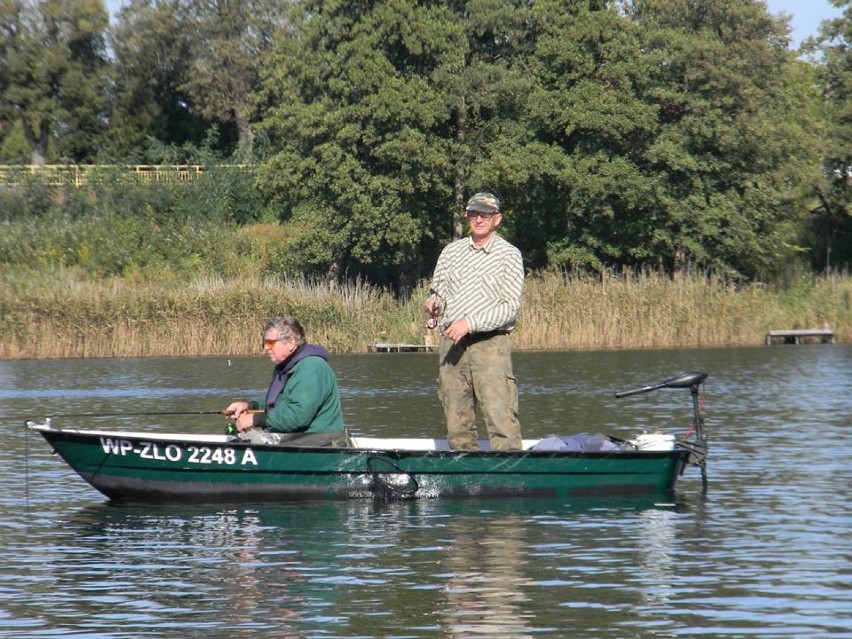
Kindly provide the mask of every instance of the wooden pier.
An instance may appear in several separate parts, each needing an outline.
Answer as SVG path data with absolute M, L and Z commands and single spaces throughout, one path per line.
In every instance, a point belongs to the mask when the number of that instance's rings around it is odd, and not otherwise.
M 380 353 L 424 352 L 431 352 L 437 350 L 437 345 L 425 344 L 386 343 L 384 342 L 379 342 L 370 346 L 370 351 Z
M 766 335 L 765 341 L 766 345 L 781 344 L 797 344 L 813 342 L 818 343 L 835 343 L 835 337 L 834 332 L 829 328 L 823 328 L 821 329 L 803 329 L 781 330 L 770 330 Z

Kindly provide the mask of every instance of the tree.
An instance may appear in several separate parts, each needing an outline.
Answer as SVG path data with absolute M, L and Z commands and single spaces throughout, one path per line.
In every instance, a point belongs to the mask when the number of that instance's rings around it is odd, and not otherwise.
M 105 47 L 105 34 L 108 24 L 108 16 L 102 0 L 45 0 L 38 2 L 26 2 L 22 0 L 1 0 L 0 5 L 0 117 L 6 123 L 17 122 L 30 149 L 32 164 L 43 164 L 48 155 L 51 142 L 59 159 L 81 162 L 90 161 L 97 155 L 97 144 L 107 123 L 110 70 Z
M 533 31 L 527 32 L 529 9 L 526 1 L 451 2 L 399 0 L 363 2 L 306 2 L 297 38 L 280 44 L 264 65 L 261 128 L 271 150 L 261 176 L 261 185 L 282 205 L 282 214 L 303 232 L 302 250 L 313 269 L 363 273 L 381 282 L 411 281 L 430 268 L 443 242 L 462 233 L 461 214 L 464 199 L 479 190 L 495 189 L 499 175 L 492 158 L 513 129 L 528 86 L 525 70 L 516 64 Z
M 152 145 L 180 146 L 202 144 L 210 125 L 193 106 L 191 97 L 184 87 L 191 74 L 192 35 L 187 31 L 186 22 L 182 15 L 183 0 L 132 0 L 119 11 L 112 33 L 111 42 L 115 58 L 116 81 L 111 133 L 109 141 L 112 157 L 120 159 L 153 160 L 142 156 L 143 150 Z
M 238 135 L 238 153 L 241 158 L 250 161 L 253 151 L 253 133 L 250 126 L 251 94 L 257 87 L 260 60 L 273 41 L 290 37 L 290 26 L 284 16 L 289 3 L 276 0 L 193 0 L 185 3 L 187 11 L 185 28 L 194 35 L 190 42 L 191 61 L 189 74 L 183 85 L 203 116 L 209 120 L 235 124 Z
M 822 104 L 828 128 L 825 138 L 822 175 L 815 188 L 818 204 L 813 211 L 810 228 L 813 246 L 812 263 L 817 269 L 852 268 L 852 2 L 848 0 L 832 0 L 835 7 L 844 9 L 842 16 L 822 23 L 818 37 L 806 43 L 805 49 L 814 55 L 823 99 Z
M 306 2 L 296 38 L 278 42 L 273 54 L 263 63 L 260 130 L 267 140 L 268 157 L 261 170 L 260 184 L 280 206 L 282 217 L 301 232 L 301 241 L 297 247 L 309 272 L 364 274 L 379 282 L 396 281 L 401 272 L 419 276 L 419 248 L 439 223 L 440 214 L 450 210 L 453 171 L 451 139 L 447 134 L 451 113 L 451 102 L 434 85 L 431 78 L 450 75 L 458 65 L 458 44 L 463 35 L 451 11 L 440 3 L 382 2 Z
M 177 148 L 190 144 L 198 146 L 209 140 L 214 130 L 217 138 L 214 148 L 220 155 L 231 155 L 236 151 L 242 161 L 251 161 L 253 152 L 253 133 L 250 124 L 252 94 L 257 88 L 259 62 L 273 40 L 288 37 L 289 27 L 285 19 L 289 0 L 131 0 L 118 14 L 112 40 L 118 71 L 113 143 L 114 154 L 120 157 L 133 153 L 144 147 L 163 146 Z
M 516 234 L 528 266 L 602 269 L 606 266 L 638 264 L 649 256 L 642 237 L 655 223 L 644 208 L 654 190 L 653 177 L 643 170 L 641 152 L 658 131 L 656 108 L 640 94 L 652 69 L 641 47 L 641 29 L 607 2 L 593 1 L 566 3 L 553 0 L 536 3 L 531 19 L 536 33 L 535 47 L 523 62 L 533 85 L 510 136 L 499 141 L 492 154 L 494 166 L 500 171 L 501 191 L 516 209 Z
M 683 249 L 692 259 L 733 275 L 750 279 L 775 273 L 801 249 L 795 241 L 803 219 L 797 186 L 810 181 L 817 168 L 818 125 L 812 113 L 814 95 L 810 87 L 810 76 L 788 49 L 787 24 L 767 14 L 762 3 L 715 0 L 698 5 L 667 0 L 639 5 L 643 15 L 658 25 L 648 33 L 649 44 L 658 54 L 657 88 L 666 91 L 658 102 L 663 109 L 677 108 L 680 113 L 667 121 L 659 141 L 675 140 L 681 152 L 671 157 L 662 143 L 649 149 L 649 156 L 667 177 L 663 204 L 667 219 L 657 245 L 671 256 Z
M 797 249 L 794 244 L 801 217 L 791 185 L 806 182 L 813 171 L 816 140 L 810 133 L 812 94 L 787 48 L 785 25 L 769 16 L 764 5 L 748 0 L 636 0 L 619 4 L 602 2 L 572 3 L 571 14 L 547 21 L 535 61 L 540 87 L 531 103 L 539 138 L 549 143 L 545 157 L 551 158 L 550 187 L 559 205 L 539 200 L 547 214 L 539 241 L 548 241 L 547 262 L 569 266 L 662 267 L 668 271 L 699 265 L 748 279 L 777 270 Z M 560 230 L 545 239 L 548 228 Z M 547 136 L 547 121 L 556 125 Z
M 314 269 L 348 270 L 383 277 L 433 264 L 435 251 L 445 240 L 460 235 L 463 198 L 478 190 L 493 190 L 504 200 L 506 227 L 532 267 L 653 267 L 670 271 L 700 266 L 745 279 L 771 274 L 802 248 L 795 243 L 803 215 L 796 186 L 808 182 L 816 169 L 817 127 L 807 68 L 788 51 L 787 26 L 754 0 L 583 0 L 513 0 L 306 1 L 299 37 L 278 47 L 264 65 L 260 129 L 270 143 L 260 185 L 282 205 L 282 213 L 302 235 L 301 249 Z

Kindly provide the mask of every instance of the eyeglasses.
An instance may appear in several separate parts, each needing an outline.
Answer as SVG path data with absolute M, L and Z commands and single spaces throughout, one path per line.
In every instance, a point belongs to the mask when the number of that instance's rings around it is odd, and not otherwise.
M 474 220 L 477 216 L 484 220 L 489 220 L 500 212 L 496 211 L 492 212 L 472 211 L 467 211 L 466 214 L 467 219 Z
M 291 338 L 282 338 L 278 338 L 272 339 L 263 338 L 262 343 L 263 341 L 262 347 L 265 348 L 272 349 L 278 341 L 279 342 L 287 341 Z

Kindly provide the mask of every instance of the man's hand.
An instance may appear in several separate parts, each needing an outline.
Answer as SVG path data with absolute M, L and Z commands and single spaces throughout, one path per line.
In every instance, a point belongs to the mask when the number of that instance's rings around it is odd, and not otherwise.
M 469 325 L 466 319 L 462 317 L 462 319 L 457 320 L 451 324 L 444 330 L 444 334 L 447 338 L 452 340 L 454 344 L 458 344 L 470 331 Z
M 425 304 L 425 308 L 430 317 L 436 317 L 440 313 L 441 303 L 438 298 L 433 296 L 428 299 Z
M 245 401 L 236 401 L 232 403 L 222 411 L 224 416 L 235 419 L 248 410 L 249 403 Z
M 235 420 L 235 426 L 238 432 L 244 432 L 254 427 L 254 412 L 250 411 L 246 411 L 241 413 Z

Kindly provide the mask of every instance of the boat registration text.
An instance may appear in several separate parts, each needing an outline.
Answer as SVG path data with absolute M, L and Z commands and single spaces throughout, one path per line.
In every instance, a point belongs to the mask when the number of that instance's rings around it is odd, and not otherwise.
M 125 456 L 133 454 L 143 459 L 176 462 L 183 462 L 201 464 L 228 465 L 257 465 L 256 457 L 250 448 L 243 449 L 239 456 L 236 449 L 228 447 L 214 447 L 190 445 L 185 448 L 173 443 L 164 445 L 160 442 L 133 442 L 129 440 L 108 438 L 102 437 L 100 441 L 105 454 Z

